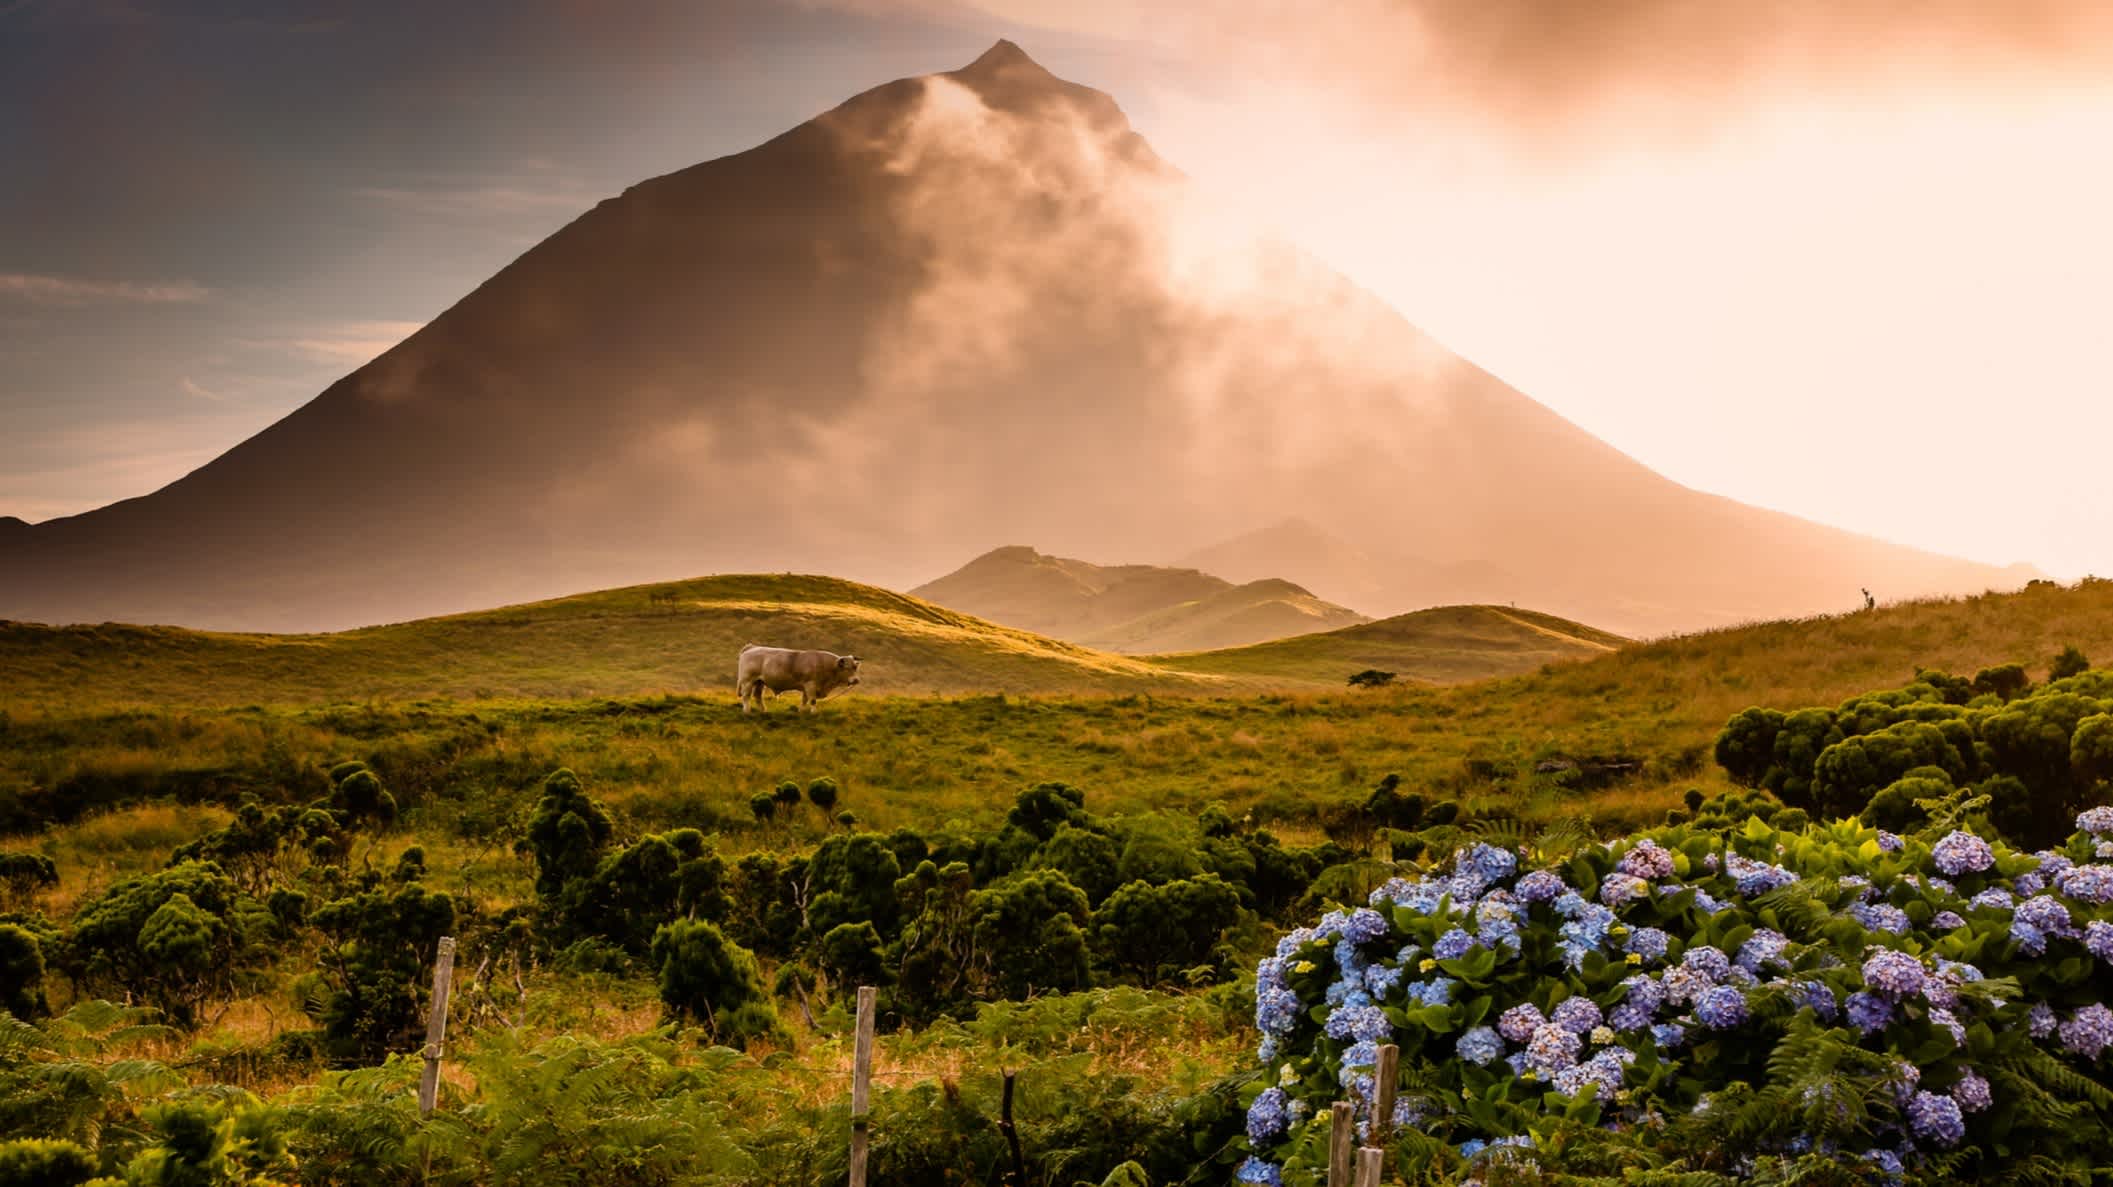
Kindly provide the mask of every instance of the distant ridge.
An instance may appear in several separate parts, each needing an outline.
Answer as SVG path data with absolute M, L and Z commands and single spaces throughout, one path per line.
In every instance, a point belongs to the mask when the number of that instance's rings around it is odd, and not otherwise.
M 1368 669 L 1392 672 L 1409 681 L 1450 684 L 1533 671 L 1546 664 L 1600 658 L 1629 644 L 1623 637 L 1551 615 L 1503 606 L 1469 605 L 1432 608 L 1331 631 L 1221 650 L 1155 657 L 1170 669 L 1232 677 L 1296 673 L 1318 685 L 1339 686 L 1352 675 Z
M 1293 582 L 1271 577 L 1238 584 L 1199 570 L 1136 564 L 1107 566 L 1043 554 L 1028 546 L 1006 546 L 981 555 L 954 572 L 911 590 L 917 596 L 998 622 L 1105 650 L 1134 654 L 1237 646 L 1292 635 L 1323 631 L 1367 621 L 1364 615 L 1320 599 Z

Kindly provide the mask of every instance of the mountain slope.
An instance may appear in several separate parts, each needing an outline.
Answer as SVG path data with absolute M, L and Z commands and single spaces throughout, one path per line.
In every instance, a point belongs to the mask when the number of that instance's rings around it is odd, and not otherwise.
M 1169 670 L 1232 677 L 1261 677 L 1308 682 L 1328 688 L 1341 687 L 1350 675 L 1369 669 L 1395 672 L 1399 678 L 1447 685 L 1531 671 L 1547 664 L 1606 656 L 1629 642 L 1618 636 L 1550 615 L 1493 605 L 1442 606 L 1336 630 L 1228 649 L 1154 657 Z
M 1233 646 L 1367 621 L 1352 610 L 1322 601 L 1300 587 L 1282 580 L 1258 580 L 1239 585 L 1199 570 L 1134 564 L 1109 566 L 1042 554 L 1030 547 L 1008 546 L 983 554 L 953 572 L 911 590 L 913 595 L 990 620 L 1105 650 L 1134 654 Z
M 400 344 L 213 462 L 151 495 L 0 535 L 0 616 L 45 621 L 143 620 L 219 628 L 309 630 L 408 618 L 698 572 L 819 570 L 902 587 L 992 539 L 1029 538 L 1062 554 L 1174 556 L 1294 515 L 1377 557 L 1372 612 L 1425 605 L 1422 567 L 1503 573 L 1480 600 L 1522 601 L 1635 634 L 1811 611 L 1851 602 L 1866 584 L 1886 598 L 2018 583 L 2020 575 L 1883 544 L 1691 491 L 1665 480 L 1429 339 L 1368 294 L 1288 245 L 1252 233 L 1150 151 L 1109 96 L 1059 80 L 1002 41 L 968 68 L 876 87 L 756 148 L 643 182 L 585 212 Z M 1263 550 L 1255 575 L 1309 580 Z

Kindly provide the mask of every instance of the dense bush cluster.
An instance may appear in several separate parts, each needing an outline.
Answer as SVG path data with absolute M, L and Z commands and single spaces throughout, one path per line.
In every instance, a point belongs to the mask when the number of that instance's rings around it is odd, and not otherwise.
M 1354 1099 L 1369 1130 L 1378 1045 L 1394 1041 L 1403 1055 L 1395 1117 L 1402 1143 L 1425 1165 L 1498 1158 L 1526 1160 L 1614 1134 L 1635 1147 L 1628 1156 L 1691 1170 L 1747 1174 L 1774 1159 L 1841 1163 L 1880 1174 L 2081 1176 L 2113 1155 L 2103 1124 L 2113 1112 L 2113 1008 L 2113 808 L 2086 811 L 2062 848 L 2027 854 L 1963 829 L 1910 838 L 1849 822 L 1783 831 L 1753 820 L 1732 834 L 1682 824 L 1562 857 L 1478 843 L 1425 877 L 1387 882 L 1358 910 L 1340 910 L 1285 937 L 1257 970 L 1256 1018 L 1267 1075 L 1253 1091 L 1244 1182 L 1308 1183 L 1325 1171 L 1325 1111 L 1333 1099 Z
M 1988 795 L 1990 821 L 2005 834 L 2034 845 L 2055 843 L 2078 810 L 2098 797 L 2113 772 L 2113 672 L 2093 671 L 2073 648 L 2055 661 L 2057 678 L 2033 688 L 2019 664 L 1986 669 L 1971 680 L 1925 669 L 1906 687 L 1854 697 L 1834 708 L 1750 709 L 1732 718 L 1716 740 L 1715 757 L 1734 781 L 1771 792 L 1785 804 L 1823 818 L 1857 815 L 1894 831 L 1919 827 L 1927 816 L 1922 801 L 1940 800 L 1957 787 Z

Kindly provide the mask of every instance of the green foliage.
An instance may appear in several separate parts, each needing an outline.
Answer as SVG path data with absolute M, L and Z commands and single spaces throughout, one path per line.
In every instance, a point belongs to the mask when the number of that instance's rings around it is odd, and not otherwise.
M 2090 660 L 2083 652 L 2073 645 L 2069 645 L 2050 662 L 2049 682 L 2056 681 L 2083 674 L 2091 668 Z
M 817 848 L 808 864 L 808 890 L 812 897 L 807 911 L 810 933 L 820 935 L 844 923 L 871 922 L 885 935 L 895 934 L 900 906 L 893 888 L 902 871 L 887 838 L 870 832 L 846 835 L 831 836 Z
M 565 944 L 582 937 L 601 938 L 640 958 L 645 956 L 658 925 L 680 915 L 722 920 L 728 913 L 725 864 L 697 829 L 679 829 L 647 836 L 600 859 L 591 874 L 567 882 L 559 898 L 556 941 Z
M 528 828 L 526 844 L 537 865 L 536 891 L 544 900 L 555 900 L 569 881 L 591 873 L 614 832 L 612 819 L 600 803 L 587 795 L 578 777 L 569 768 L 552 772 L 543 782 L 542 794 Z
M 38 893 L 58 884 L 57 868 L 51 859 L 41 854 L 0 851 L 0 910 L 10 910 L 26 902 Z
M 336 778 L 330 804 L 349 825 L 382 828 L 394 823 L 398 810 L 396 798 L 385 789 L 375 773 L 362 765 Z M 333 770 L 344 770 L 344 763 Z
M 801 788 L 795 781 L 783 780 L 777 784 L 771 795 L 776 803 L 783 807 L 796 807 L 801 801 Z
M 1192 877 L 1202 872 L 1203 866 L 1192 824 L 1167 815 L 1149 814 L 1123 818 L 1120 833 L 1122 847 L 1117 864 L 1118 883 L 1144 881 L 1157 884 Z
M 697 1022 L 716 1042 L 742 1048 L 755 1040 L 783 1041 L 784 1034 L 753 954 L 728 939 L 714 923 L 701 920 L 677 920 L 658 929 L 651 942 L 651 957 L 659 972 L 660 995 L 671 1017 Z
M 1777 738 L 1785 724 L 1785 715 L 1778 710 L 1756 707 L 1748 709 L 1733 717 L 1718 736 L 1714 748 L 1715 759 L 1735 783 L 1747 787 L 1760 786 L 1775 758 Z
M 758 823 L 765 823 L 774 818 L 778 802 L 770 792 L 757 792 L 749 798 L 749 806 L 752 815 Z
M 839 924 L 824 935 L 817 945 L 817 962 L 841 993 L 859 985 L 883 985 L 887 982 L 888 968 L 884 946 L 880 935 L 869 921 Z
M 1977 695 L 1992 695 L 2006 702 L 2023 694 L 2030 686 L 2030 681 L 2022 664 L 2010 663 L 1990 667 L 1978 672 L 1972 682 L 1973 689 Z
M 0 1187 L 76 1187 L 97 1175 L 97 1164 L 90 1152 L 77 1144 L 65 1140 L 21 1139 L 0 1143 Z
M 43 1016 L 48 1010 L 44 989 L 46 968 L 40 936 L 25 927 L 14 923 L 0 923 L 0 1009 L 19 1019 L 29 1020 Z
M 1057 829 L 1067 824 L 1091 828 L 1091 818 L 1084 812 L 1084 793 L 1076 787 L 1060 782 L 1041 782 L 1020 793 L 1006 818 L 1007 824 L 1024 832 L 1039 842 L 1046 842 L 1054 836 Z
M 422 1041 L 423 1015 L 439 939 L 453 931 L 457 921 L 456 902 L 448 894 L 429 892 L 416 882 L 391 887 L 373 879 L 346 897 L 324 904 L 313 913 L 312 924 L 330 940 L 318 957 L 329 990 L 315 1005 L 329 1051 L 341 1060 L 373 1063 L 390 1051 L 415 1049 Z
M 972 945 L 971 970 L 990 995 L 1017 999 L 1035 993 L 1079 989 L 1088 983 L 1087 942 L 1085 932 L 1089 911 L 1086 895 L 1056 870 L 1026 871 L 967 896 L 966 923 Z
M 216 864 L 185 862 L 162 871 L 119 883 L 78 909 L 63 945 L 59 966 L 91 992 L 133 992 L 185 1024 L 193 1021 L 199 1004 L 230 991 L 238 962 L 247 956 L 251 937 L 237 911 L 241 892 Z
M 1227 963 L 1219 948 L 1227 932 L 1241 920 L 1239 894 L 1214 873 L 1156 885 L 1136 880 L 1117 889 L 1091 916 L 1096 947 L 1110 966 L 1135 975 L 1141 984 L 1156 985 L 1178 972 L 1202 967 L 1217 976 Z
M 172 865 L 193 861 L 216 863 L 250 894 L 261 895 L 297 874 L 306 863 L 342 861 L 348 849 L 343 821 L 331 810 L 287 806 L 270 809 L 251 796 L 238 807 L 235 819 L 223 828 L 176 849 L 169 860 Z
M 1364 669 L 1350 676 L 1347 682 L 1350 687 L 1381 687 L 1392 683 L 1396 676 L 1396 672 L 1374 669 Z
M 839 788 L 837 782 L 832 778 L 824 776 L 811 781 L 806 790 L 809 801 L 827 815 L 837 804 L 839 796 Z

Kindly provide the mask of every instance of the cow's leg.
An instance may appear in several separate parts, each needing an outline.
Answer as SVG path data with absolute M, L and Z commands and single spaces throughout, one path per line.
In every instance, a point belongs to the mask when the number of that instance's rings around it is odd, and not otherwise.
M 802 707 L 804 711 L 811 714 L 816 711 L 814 707 L 817 699 L 815 687 L 811 684 L 802 686 Z
M 751 689 L 751 682 L 746 680 L 738 680 L 737 685 L 737 699 L 744 713 L 749 712 L 750 708 L 749 704 Z

